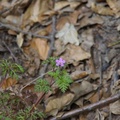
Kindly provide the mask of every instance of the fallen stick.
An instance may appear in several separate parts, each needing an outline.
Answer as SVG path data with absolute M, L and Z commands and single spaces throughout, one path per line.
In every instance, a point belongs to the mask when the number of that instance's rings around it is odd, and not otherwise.
M 57 117 L 53 117 L 48 120 L 60 120 L 72 117 L 73 116 L 86 112 L 88 112 L 94 110 L 98 108 L 104 107 L 120 99 L 120 93 L 117 94 L 104 100 L 102 100 L 93 104 L 91 104 L 87 106 L 73 110 L 66 113 L 62 116 L 58 118 Z

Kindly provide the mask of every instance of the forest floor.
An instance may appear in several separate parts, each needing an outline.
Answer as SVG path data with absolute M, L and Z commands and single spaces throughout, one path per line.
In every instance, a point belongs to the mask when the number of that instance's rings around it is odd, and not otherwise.
M 55 120 L 59 119 L 72 120 L 120 120 L 120 102 L 119 100 L 120 96 L 119 92 L 120 86 L 120 33 L 120 1 L 118 0 L 95 0 L 34 0 L 0 0 L 0 120 Z

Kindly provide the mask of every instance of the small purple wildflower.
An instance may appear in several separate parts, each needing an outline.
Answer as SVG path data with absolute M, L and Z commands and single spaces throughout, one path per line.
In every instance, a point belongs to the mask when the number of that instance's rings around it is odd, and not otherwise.
M 61 58 L 60 58 L 56 60 L 56 66 L 59 66 L 63 67 L 65 63 L 65 62 L 66 61 Z

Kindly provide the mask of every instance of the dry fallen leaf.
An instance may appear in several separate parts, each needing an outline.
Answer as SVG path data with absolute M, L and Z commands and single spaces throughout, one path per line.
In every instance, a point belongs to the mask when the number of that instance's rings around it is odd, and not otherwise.
M 75 8 L 82 3 L 78 2 L 74 2 L 76 1 L 72 2 L 64 1 L 58 1 L 60 2 L 55 2 L 55 5 L 54 10 L 57 11 L 67 6 L 69 6 L 74 9 Z
M 81 46 L 85 51 L 90 52 L 91 48 L 94 44 L 94 38 L 92 29 L 87 29 L 89 30 L 84 31 L 81 36 L 83 40 L 82 44 L 81 45 Z
M 48 41 L 41 38 L 33 38 L 32 42 L 31 43 L 31 48 L 35 49 L 36 51 L 37 52 L 38 52 L 41 60 L 46 60 L 48 55 L 49 47 L 48 43 L 46 42 Z
M 67 23 L 75 25 L 77 21 L 78 17 L 78 16 L 80 13 L 80 11 L 74 11 L 74 12 L 69 15 L 71 16 L 64 16 L 59 19 L 57 23 L 57 27 L 56 25 L 57 30 L 61 30 L 64 26 L 66 23 Z
M 98 94 L 98 92 L 94 93 L 93 94 L 90 98 L 87 98 L 87 100 L 88 100 L 92 103 L 99 102 L 97 101 L 101 99 L 103 94 L 103 90 L 100 90 Z M 89 96 L 89 95 L 88 94 L 88 96 Z
M 83 78 L 87 76 L 88 76 L 88 72 L 84 71 L 76 71 L 72 73 L 70 74 L 72 75 L 70 75 L 73 81 L 74 80 L 75 80 Z
M 2 81 L 4 82 L 0 83 L 0 88 L 1 86 L 3 90 L 4 90 L 16 84 L 17 82 L 17 80 L 12 78 L 8 78 L 4 80 Z
M 120 115 L 120 100 L 117 100 L 117 101 L 111 104 L 110 105 L 110 109 L 111 113 L 118 115 Z
M 49 8 L 51 7 L 49 7 L 50 1 L 48 0 L 35 0 L 37 1 L 33 1 L 28 8 L 25 13 L 23 17 L 23 26 L 22 24 L 23 27 L 28 24 L 30 23 L 39 22 L 43 20 L 45 16 L 43 16 L 44 13 L 50 10 Z
M 80 11 L 76 11 L 76 10 L 68 16 L 62 16 L 62 17 L 58 19 L 58 21 L 56 25 L 56 29 L 59 31 L 63 28 L 66 23 L 72 24 L 75 25 L 77 21 L 78 17 L 81 12 Z M 46 29 L 46 30 L 49 34 L 51 32 L 51 28 L 52 28 L 50 24 Z
M 94 2 L 91 6 L 92 11 L 99 14 L 104 15 L 108 15 L 113 16 L 114 14 L 113 10 L 112 10 L 108 7 L 103 6 L 105 5 L 95 5 L 95 4 Z
M 22 47 L 24 39 L 23 38 L 23 34 L 21 33 L 20 32 L 17 36 L 17 44 L 19 47 L 20 49 Z
M 75 100 L 84 95 L 92 91 L 93 89 L 93 85 L 90 83 L 86 81 L 82 81 L 81 83 L 73 83 L 70 88 L 70 91 L 74 93 L 75 95 L 74 100 Z
M 67 45 L 65 53 L 62 55 L 62 58 L 65 59 L 68 64 L 72 64 L 70 63 L 75 64 L 77 64 L 75 63 L 83 60 L 88 59 L 91 57 L 90 53 L 89 53 L 85 51 L 79 46 L 74 45 L 70 44 L 68 45 Z
M 22 15 L 20 16 L 8 15 L 6 18 L 6 20 L 12 24 L 14 24 L 16 26 L 20 26 L 22 22 Z
M 56 50 L 54 52 L 54 56 L 58 56 L 62 54 L 65 50 L 66 49 L 65 46 L 62 41 L 56 40 L 55 42 L 55 46 Z
M 78 38 L 78 34 L 76 29 L 75 28 L 73 24 L 66 23 L 64 27 L 59 31 L 58 32 L 56 35 L 56 38 L 58 38 L 63 41 L 63 42 L 66 46 L 67 43 L 76 44 L 74 45 L 79 45 L 80 41 Z
M 72 93 L 67 93 L 65 94 L 60 97 L 54 98 L 48 101 L 47 106 L 46 104 L 45 112 L 49 114 L 50 115 L 56 116 L 56 115 L 58 112 L 60 110 L 64 107 L 70 104 L 74 97 L 74 94 Z
M 79 28 L 82 28 L 86 26 L 98 24 L 103 24 L 104 22 L 102 18 L 103 17 L 98 16 L 94 16 L 90 18 L 88 17 L 90 16 L 86 16 L 80 21 L 80 25 Z
M 115 102 L 110 104 L 110 111 L 114 114 L 115 114 L 119 115 L 120 113 L 120 100 L 118 100 Z M 112 95 L 114 95 L 120 92 L 120 80 L 117 80 L 114 84 L 111 89 Z
M 106 0 L 106 1 L 111 9 L 113 9 L 114 13 L 118 13 L 116 12 L 120 11 L 120 1 L 118 0 L 113 0 L 115 1 L 111 0 Z

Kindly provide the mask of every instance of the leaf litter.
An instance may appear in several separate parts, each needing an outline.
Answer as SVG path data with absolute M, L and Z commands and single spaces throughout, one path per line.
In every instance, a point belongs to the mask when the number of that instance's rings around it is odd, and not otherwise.
M 10 93 L 10 98 L 7 102 L 8 105 L 10 105 L 9 100 L 12 100 L 14 98 L 21 98 L 19 103 L 23 108 L 34 105 L 40 96 L 43 96 L 43 98 L 36 107 L 40 111 L 46 112 L 47 119 L 53 119 L 49 116 L 55 117 L 59 117 L 61 120 L 65 113 L 77 108 L 81 108 L 90 104 L 95 104 L 99 101 L 111 97 L 119 92 L 119 64 L 120 56 L 119 54 L 120 50 L 119 43 L 120 37 L 119 33 L 120 19 L 120 4 L 119 0 L 111 1 L 113 0 L 83 0 L 79 1 L 75 0 L 56 1 L 42 0 L 31 1 L 27 0 L 23 1 L 7 0 L 0 0 L 0 5 L 0 60 L 4 59 L 8 59 L 14 61 L 15 57 L 16 57 L 18 63 L 22 65 L 25 69 L 25 73 L 19 76 L 19 82 L 14 79 L 10 78 L 6 75 L 6 79 L 2 74 L 2 70 L 0 67 L 0 93 Z M 64 59 L 68 63 L 67 70 L 71 77 L 74 82 L 69 87 L 66 93 L 61 93 L 53 82 L 53 91 L 51 91 L 45 95 L 43 93 L 34 91 L 35 79 L 41 75 L 41 71 L 43 72 L 45 67 L 42 63 L 50 54 L 52 49 L 52 56 Z M 99 115 L 102 120 L 107 120 L 111 117 L 112 120 L 119 119 L 120 112 L 119 108 L 120 104 L 119 99 L 106 107 L 82 114 L 68 118 L 71 120 L 73 119 L 78 120 L 86 120 L 99 119 Z M 53 28 L 52 24 L 52 20 L 53 16 L 56 16 L 56 25 L 55 34 L 54 38 L 51 38 Z M 13 103 L 12 107 L 19 111 L 19 109 Z M 48 78 L 49 82 L 53 80 L 46 75 L 43 77 Z M 47 65 L 47 71 L 51 70 L 51 66 Z M 34 81 L 33 83 L 26 86 L 26 84 L 31 83 L 31 81 Z M 55 39 L 54 44 L 51 39 Z M 23 92 L 19 90 L 23 88 Z M 6 42 L 4 45 L 2 41 Z M 111 115 L 108 113 L 111 112 Z

